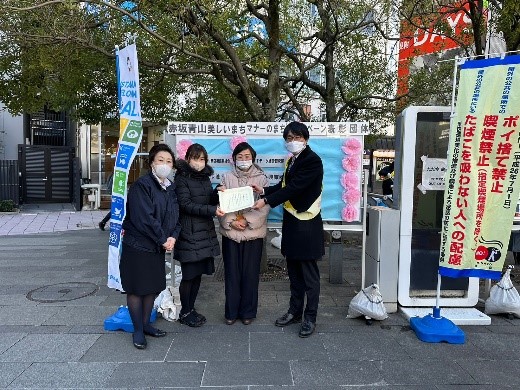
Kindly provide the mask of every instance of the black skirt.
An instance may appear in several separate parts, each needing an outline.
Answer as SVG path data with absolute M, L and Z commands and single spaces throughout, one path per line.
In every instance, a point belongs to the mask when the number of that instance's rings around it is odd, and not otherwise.
M 138 295 L 158 294 L 166 288 L 165 253 L 155 253 L 142 251 L 128 245 L 123 242 L 120 262 L 119 266 L 122 286 L 126 293 Z
M 214 259 L 213 257 L 210 257 L 194 262 L 181 262 L 182 278 L 184 280 L 190 280 L 199 276 L 203 274 L 211 275 L 215 272 Z

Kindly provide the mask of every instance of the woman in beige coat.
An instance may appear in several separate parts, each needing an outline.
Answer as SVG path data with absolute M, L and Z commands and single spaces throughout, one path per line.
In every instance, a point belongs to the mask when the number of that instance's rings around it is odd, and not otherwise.
M 228 325 L 234 324 L 237 319 L 241 319 L 244 325 L 249 325 L 256 318 L 258 303 L 258 292 L 260 265 L 264 240 L 267 229 L 267 215 L 270 207 L 265 207 L 259 210 L 247 209 L 234 213 L 228 213 L 219 218 L 222 241 L 222 253 L 225 270 L 225 318 Z M 248 143 L 242 142 L 236 146 L 232 153 L 233 165 L 231 171 L 223 175 L 221 190 L 254 185 L 262 187 L 268 186 L 268 180 L 261 168 L 255 164 L 256 152 Z

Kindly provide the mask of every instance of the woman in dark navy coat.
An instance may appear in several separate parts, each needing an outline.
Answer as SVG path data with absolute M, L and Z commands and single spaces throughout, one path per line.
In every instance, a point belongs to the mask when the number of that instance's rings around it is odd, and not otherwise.
M 308 337 L 314 332 L 318 306 L 320 289 L 320 278 L 317 262 L 325 253 L 324 247 L 323 226 L 321 215 L 321 198 L 323 175 L 323 166 L 321 158 L 308 146 L 309 132 L 306 126 L 299 122 L 291 122 L 285 127 L 283 135 L 286 142 L 286 148 L 293 155 L 287 162 L 285 171 L 281 182 L 273 186 L 262 188 L 254 186 L 255 191 L 264 195 L 262 199 L 256 202 L 253 208 L 261 208 L 267 205 L 274 207 L 283 204 L 284 209 L 283 215 L 281 252 L 286 259 L 291 291 L 291 295 L 288 312 L 276 320 L 275 325 L 284 326 L 302 321 L 299 336 Z M 304 300 L 306 294 L 307 303 L 304 311 Z
M 124 231 L 120 264 L 120 271 L 122 286 L 127 295 L 127 303 L 131 319 L 134 327 L 133 340 L 134 346 L 139 349 L 145 349 L 147 344 L 145 334 L 154 337 L 163 337 L 167 333 L 153 327 L 149 323 L 155 297 L 166 288 L 165 259 L 165 250 L 173 250 L 180 231 L 179 210 L 174 184 L 167 179 L 174 165 L 174 155 L 171 149 L 166 144 L 159 144 L 152 147 L 149 153 L 150 173 L 139 178 L 133 185 L 128 194 L 126 216 L 122 225 Z

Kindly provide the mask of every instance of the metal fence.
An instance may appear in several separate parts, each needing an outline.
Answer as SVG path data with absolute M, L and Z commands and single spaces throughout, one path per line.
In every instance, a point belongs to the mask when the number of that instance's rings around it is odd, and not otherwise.
M 17 160 L 0 160 L 0 200 L 12 200 L 17 206 L 19 203 L 19 174 L 18 176 L 19 169 Z

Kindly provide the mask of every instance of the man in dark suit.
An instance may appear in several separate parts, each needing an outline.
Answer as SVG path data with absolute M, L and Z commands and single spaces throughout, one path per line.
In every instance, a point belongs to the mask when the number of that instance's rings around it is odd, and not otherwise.
M 308 337 L 314 332 L 320 293 L 320 276 L 317 262 L 325 253 L 324 247 L 323 226 L 321 215 L 321 199 L 323 175 L 323 166 L 321 158 L 308 146 L 309 134 L 308 128 L 302 123 L 292 122 L 285 127 L 283 135 L 286 142 L 286 148 L 293 155 L 287 162 L 282 180 L 277 184 L 273 186 L 262 188 L 255 186 L 254 190 L 264 196 L 252 207 L 258 209 L 268 204 L 273 207 L 283 204 L 284 209 L 283 215 L 281 252 L 286 259 L 291 291 L 291 295 L 288 311 L 274 322 L 276 326 L 284 326 L 301 321 L 299 337 Z M 307 301 L 305 308 L 303 303 L 306 295 Z

